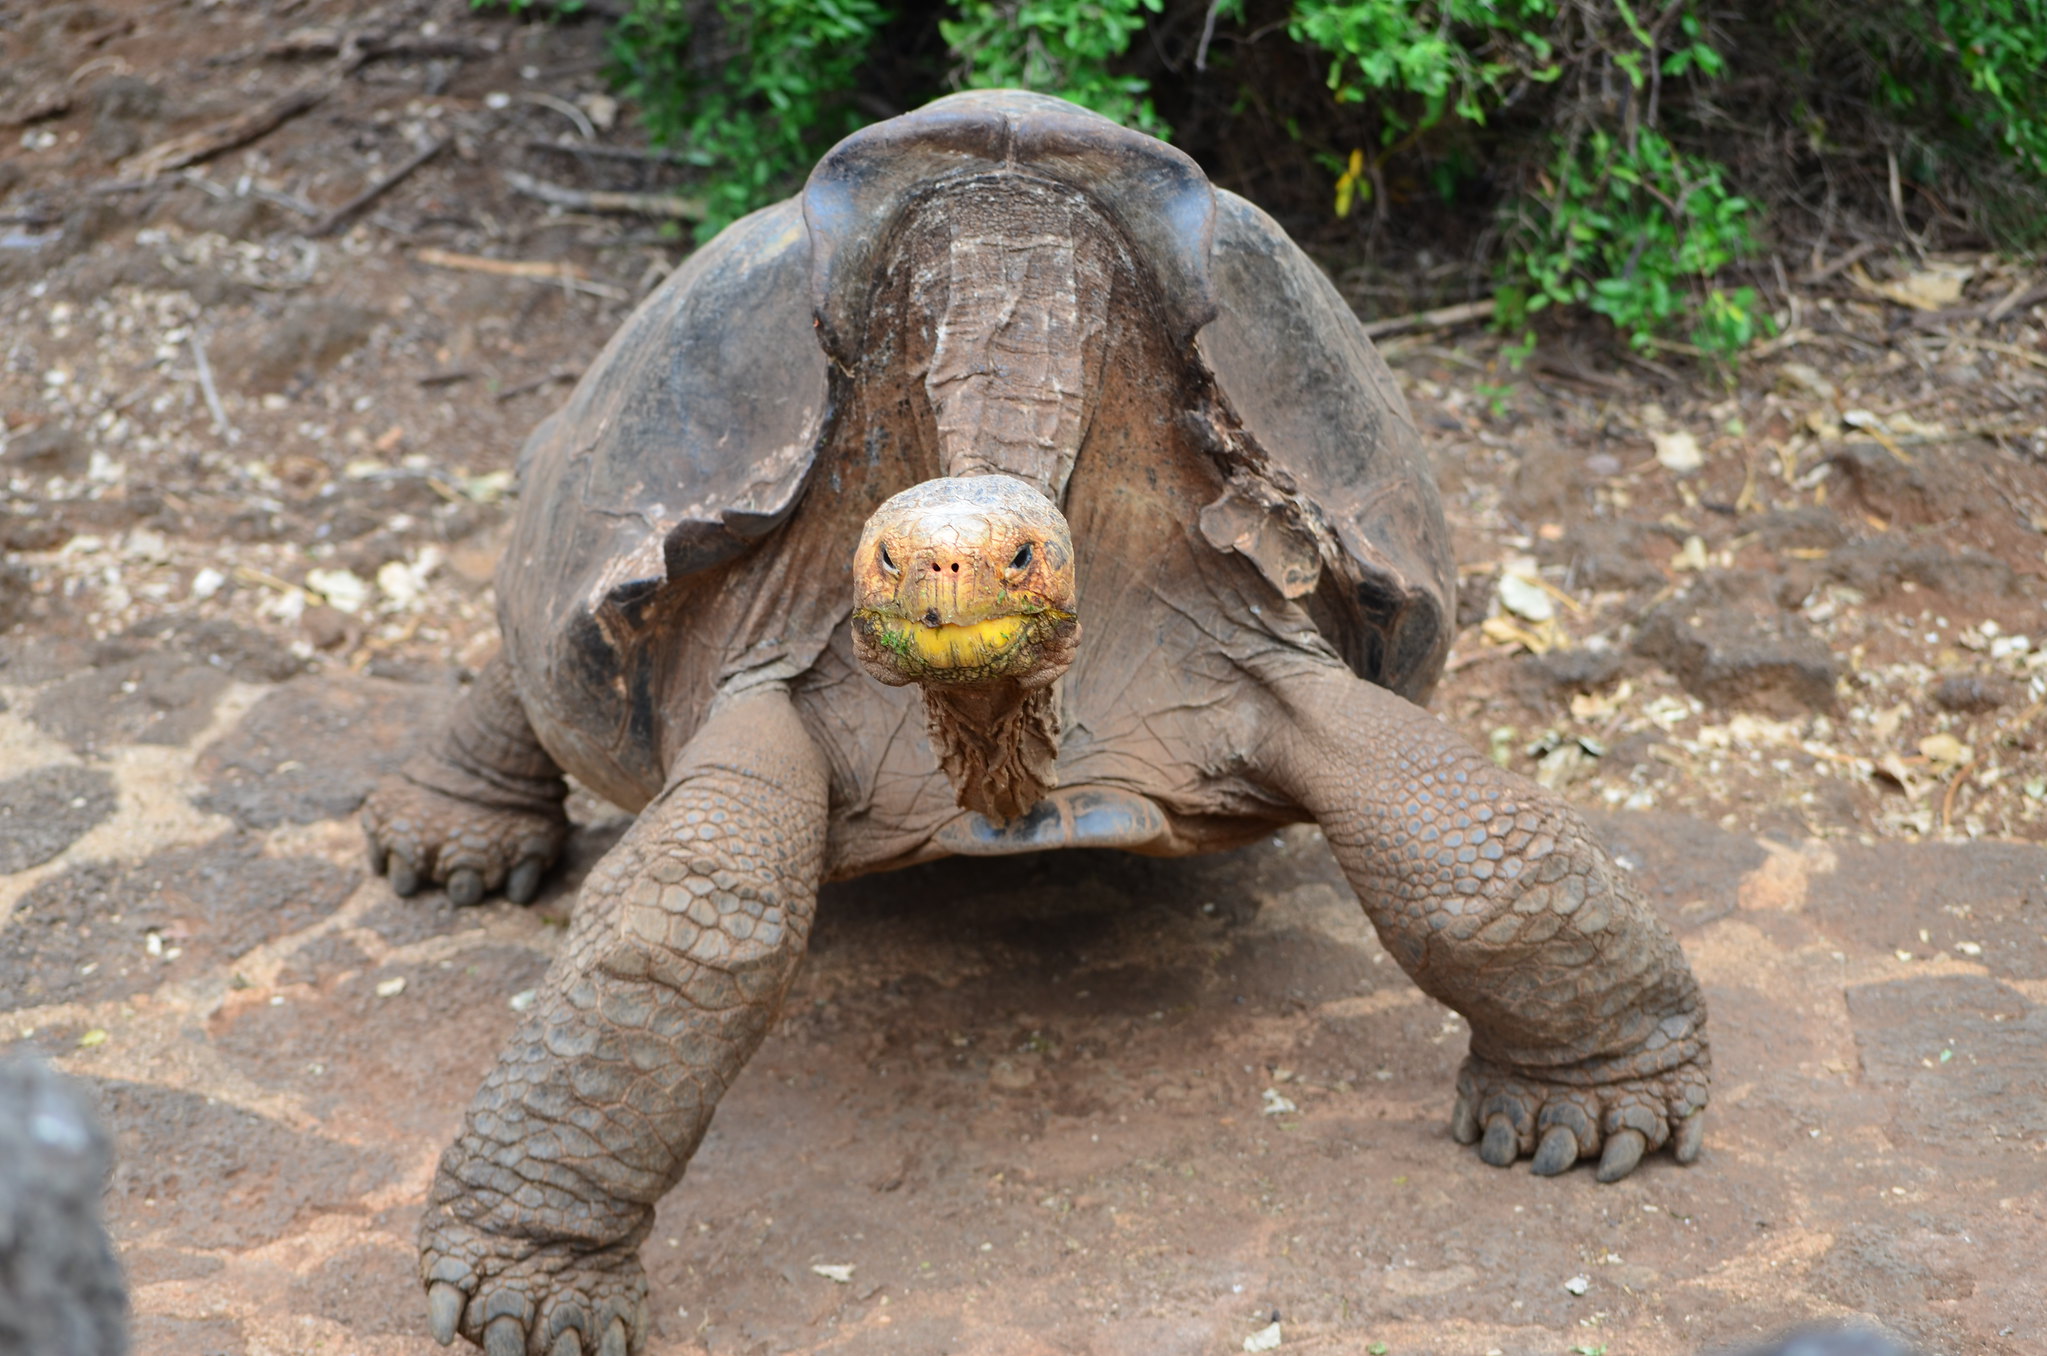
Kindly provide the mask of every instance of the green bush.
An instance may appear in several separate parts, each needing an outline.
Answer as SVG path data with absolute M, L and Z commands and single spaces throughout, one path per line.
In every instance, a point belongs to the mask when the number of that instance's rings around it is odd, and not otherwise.
M 1896 215 L 1899 175 L 1943 215 L 2021 246 L 2047 233 L 2047 0 L 1724 0 L 1711 10 L 1698 0 L 1243 0 L 634 0 L 614 31 L 615 75 L 658 141 L 676 147 L 700 173 L 711 230 L 790 191 L 829 144 L 888 107 L 911 108 L 951 88 L 1018 86 L 1061 95 L 1158 136 L 1172 136 L 1229 184 L 1233 165 L 1254 196 L 1327 245 L 1341 229 L 1381 231 L 1398 216 L 1490 224 L 1474 247 L 1491 271 L 1501 324 L 1526 339 L 1532 318 L 1550 308 L 1578 308 L 1607 318 L 1629 344 L 1728 358 L 1770 329 L 1756 293 L 1735 277 L 1770 235 L 1773 211 L 1825 219 L 1860 203 L 1867 221 Z M 1815 176 L 1828 184 L 1823 210 L 1806 201 Z
M 824 149 L 868 120 L 852 104 L 855 76 L 891 11 L 879 0 L 715 0 L 708 4 L 679 0 L 637 0 L 613 32 L 614 78 L 622 92 L 639 103 L 652 140 L 675 147 L 705 173 L 706 218 L 699 228 L 702 238 L 786 193 Z
M 1164 138 L 1168 132 L 1148 97 L 1149 83 L 1141 76 L 1114 73 L 1110 65 L 1126 53 L 1133 37 L 1145 29 L 1147 15 L 1161 12 L 1162 0 L 962 0 L 954 8 L 956 17 L 938 21 L 939 31 L 956 63 L 950 82 L 957 88 L 1019 88 L 1051 92 L 1127 124 Z

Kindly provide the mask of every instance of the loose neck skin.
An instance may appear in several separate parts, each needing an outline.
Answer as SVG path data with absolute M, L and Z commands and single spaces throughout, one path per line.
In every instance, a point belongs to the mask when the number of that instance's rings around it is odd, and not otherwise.
M 926 715 L 933 746 L 962 806 L 998 823 L 1021 816 L 1057 786 L 1056 763 L 1059 728 L 1056 701 L 1050 684 L 1027 690 L 1012 679 L 992 684 L 951 688 L 933 685 L 923 687 Z

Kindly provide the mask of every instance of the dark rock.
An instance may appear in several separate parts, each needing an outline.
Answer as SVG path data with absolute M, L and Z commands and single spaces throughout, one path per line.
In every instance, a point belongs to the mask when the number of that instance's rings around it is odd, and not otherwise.
M 1889 519 L 1917 524 L 1932 522 L 1943 516 L 1939 499 L 1928 479 L 1924 463 L 1906 464 L 1881 445 L 1871 441 L 1851 441 L 1844 444 L 1828 458 L 1828 462 L 1846 483 L 1847 497 Z
M 361 876 L 313 857 L 275 858 L 262 855 L 260 843 L 232 834 L 198 847 L 166 850 L 132 864 L 93 862 L 77 865 L 39 883 L 14 907 L 0 949 L 0 992 L 24 1007 L 60 1002 L 97 1002 L 151 990 L 165 981 L 190 980 L 274 938 L 310 925 L 341 907 Z M 157 933 L 161 955 L 150 955 L 148 936 Z
M 418 1332 L 420 1321 L 412 1306 L 394 1303 L 394 1297 L 411 1295 L 419 1289 L 417 1258 L 410 1249 L 364 1244 L 349 1249 L 293 1283 L 290 1304 L 293 1313 L 316 1314 L 361 1335 L 412 1337 Z
M 90 147 L 105 162 L 112 163 L 135 153 L 143 145 L 144 125 L 163 113 L 164 97 L 155 85 L 136 77 L 116 75 L 95 82 L 91 92 L 93 123 L 89 138 Z
M 318 376 L 365 342 L 381 316 L 376 310 L 328 298 L 307 298 L 289 304 L 281 315 L 222 344 L 219 365 L 224 380 L 253 394 L 281 391 L 298 375 Z
M 225 619 L 196 620 L 167 615 L 135 626 L 118 638 L 128 643 L 172 644 L 194 661 L 225 672 L 244 682 L 284 682 L 305 672 L 305 662 L 291 653 L 283 643 L 268 634 Z
M 179 745 L 201 732 L 211 719 L 214 705 L 229 681 L 226 673 L 166 649 L 109 665 L 58 682 L 40 694 L 30 712 L 33 721 L 83 754 L 126 743 Z
M 188 192 L 174 200 L 170 215 L 178 224 L 195 233 L 212 233 L 236 240 L 261 239 L 299 220 L 270 199 L 253 196 L 216 197 L 206 192 Z
M 434 728 L 445 695 L 394 682 L 352 678 L 302 678 L 265 697 L 232 731 L 202 752 L 197 768 L 208 789 L 196 801 L 202 808 L 229 815 L 249 827 L 270 828 L 282 823 L 305 823 L 352 814 L 378 779 L 399 769 L 415 748 L 419 732 Z
M 99 1085 L 105 1114 L 121 1151 L 108 1191 L 107 1204 L 117 1232 L 160 1235 L 200 1249 L 247 1248 L 278 1239 L 306 1210 L 346 1208 L 397 1176 L 396 1167 L 382 1156 L 314 1134 L 295 1131 L 266 1118 L 200 1095 L 143 1084 L 109 1080 Z
M 1662 587 L 1667 580 L 1662 568 L 1653 557 L 1649 547 L 1670 535 L 1657 525 L 1606 519 L 1588 519 L 1575 523 L 1559 542 L 1538 544 L 1538 557 L 1546 564 L 1564 564 L 1568 569 L 1567 586 L 1574 589 L 1631 592 Z
M 315 648 L 323 651 L 332 650 L 343 645 L 351 636 L 359 631 L 359 624 L 338 609 L 322 604 L 307 608 L 301 619 L 301 625 L 309 641 Z
M 86 647 L 73 638 L 41 634 L 25 629 L 11 634 L 0 634 L 0 672 L 9 684 L 28 686 L 42 685 L 75 673 L 90 663 Z
M 1775 510 L 1759 515 L 1745 524 L 1746 530 L 1753 532 L 1761 544 L 1772 551 L 1804 550 L 1832 550 L 1846 542 L 1850 534 L 1838 515 L 1824 506 L 1802 506 Z
M 1634 651 L 1664 666 L 1688 692 L 1720 709 L 1745 709 L 1781 716 L 1833 709 L 1839 667 L 1833 656 L 1794 614 L 1760 617 L 1745 607 L 1729 604 L 1696 605 L 1687 597 L 1656 608 L 1639 626 L 1634 640 Z
M 120 1268 L 101 1220 L 101 1199 L 110 1167 L 110 1143 L 78 1086 L 22 1053 L 0 1059 L 0 1349 L 30 1356 L 120 1356 L 128 1350 L 128 1306 Z
M 1798 610 L 1809 600 L 1817 584 L 1815 573 L 1803 562 L 1793 561 L 1784 566 L 1771 588 L 1771 599 L 1778 607 L 1788 611 Z
M 46 422 L 9 438 L 4 456 L 0 456 L 0 464 L 41 475 L 69 475 L 85 469 L 88 451 L 82 438 L 68 424 Z
M 2014 595 L 2017 590 L 2017 576 L 2007 564 L 1985 553 L 1966 549 L 1956 553 L 1932 542 L 1917 543 L 1901 534 L 1887 534 L 1855 541 L 1831 553 L 1821 565 L 1827 578 L 1854 587 L 1872 599 L 1887 597 L 1905 581 L 1959 598 L 1982 598 Z
M 280 985 L 299 984 L 315 984 L 332 979 L 341 974 L 363 968 L 369 964 L 369 958 L 356 945 L 343 936 L 331 933 L 318 936 L 297 950 L 281 965 L 276 982 Z
M 1949 675 L 1936 684 L 1932 696 L 1935 703 L 1946 710 L 1971 714 L 1981 714 L 2010 703 L 2016 697 L 2016 690 L 2010 682 L 1994 675 Z
M 2047 1008 L 2029 1003 L 2022 993 L 1988 976 L 1959 974 L 1913 978 L 1854 986 L 1847 989 L 1847 1006 L 1865 1075 L 1876 1087 L 1898 1089 L 1891 1133 L 1899 1142 L 1940 1142 L 1969 1155 L 1997 1156 L 2000 1138 L 2032 1144 L 2047 1136 Z
M 0 513 L 0 551 L 42 552 L 59 548 L 75 534 L 53 514 L 45 511 Z
M 113 812 L 118 801 L 111 780 L 105 773 L 83 767 L 59 765 L 39 769 L 0 782 L 0 875 L 21 871 L 53 858 Z
M 1532 711 L 1548 711 L 1574 694 L 1589 693 L 1607 685 L 1619 676 L 1624 665 L 1623 655 L 1611 650 L 1575 649 L 1525 656 L 1515 661 L 1509 672 L 1509 684 L 1518 699 Z
M 0 561 L 0 631 L 6 631 L 28 617 L 33 598 L 31 587 L 32 575 L 25 567 Z

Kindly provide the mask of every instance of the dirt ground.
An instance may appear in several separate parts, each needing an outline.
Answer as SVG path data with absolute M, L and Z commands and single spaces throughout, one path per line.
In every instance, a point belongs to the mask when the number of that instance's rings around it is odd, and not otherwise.
M 936 866 L 832 888 L 791 1007 L 731 1096 L 648 1245 L 658 1352 L 1223 1353 L 1278 1323 L 1283 1351 L 1653 1356 L 1728 1348 L 1807 1320 L 1863 1316 L 1942 1354 L 2047 1351 L 2047 287 L 2015 264 L 1832 243 L 1783 270 L 1782 334 L 1725 386 L 1560 338 L 1517 374 L 1482 332 L 1404 332 L 1383 341 L 1435 455 L 1462 562 L 1461 630 L 1436 710 L 1475 742 L 1578 802 L 1678 930 L 1711 998 L 1718 1077 L 1707 1154 L 1689 1170 L 1658 1159 L 1618 1186 L 1487 1169 L 1446 1134 L 1462 1024 L 1416 992 L 1380 950 L 1312 829 L 1226 856 L 1167 863 L 1096 854 Z M 0 1027 L 95 1085 L 121 1151 L 108 1207 L 134 1291 L 138 1353 L 429 1352 L 410 1239 L 437 1152 L 556 948 L 576 880 L 621 829 L 614 811 L 579 795 L 571 867 L 533 909 L 397 900 L 365 871 L 353 813 L 368 784 L 403 758 L 494 644 L 490 585 L 519 441 L 684 248 L 657 219 L 550 206 L 531 185 L 657 194 L 680 182 L 603 93 L 599 30 L 519 24 L 457 4 L 99 0 L 0 9 Z M 1339 266 L 1367 318 L 1409 310 L 1395 278 Z M 332 213 L 433 147 L 410 174 L 344 220 Z

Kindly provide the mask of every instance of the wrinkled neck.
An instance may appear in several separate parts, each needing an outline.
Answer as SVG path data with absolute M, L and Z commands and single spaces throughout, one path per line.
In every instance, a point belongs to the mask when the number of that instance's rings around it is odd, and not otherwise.
M 1053 685 L 1025 691 L 1014 682 L 1006 681 L 985 686 L 923 689 L 927 719 L 933 747 L 962 807 L 979 813 L 998 824 L 1024 814 L 1057 786 L 1056 761 L 1059 726 Z

